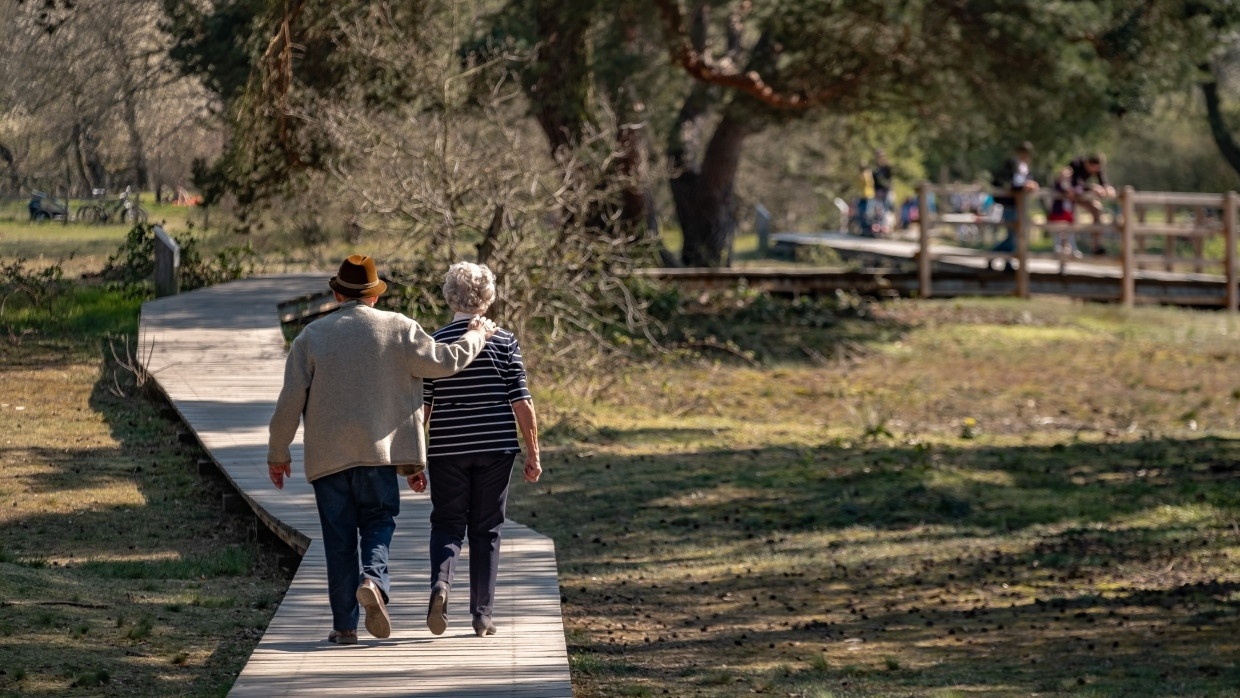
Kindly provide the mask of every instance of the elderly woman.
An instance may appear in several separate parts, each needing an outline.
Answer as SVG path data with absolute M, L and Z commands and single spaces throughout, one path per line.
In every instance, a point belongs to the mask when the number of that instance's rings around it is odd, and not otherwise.
M 409 486 L 416 492 L 425 491 L 429 474 L 432 504 L 430 546 L 432 588 L 426 623 L 433 634 L 442 634 L 447 626 L 447 603 L 463 540 L 468 533 L 470 557 L 470 609 L 473 629 L 480 638 L 495 633 L 492 615 L 501 540 L 510 475 L 520 448 L 517 436 L 518 428 L 526 446 L 524 477 L 527 482 L 537 482 L 541 473 L 536 417 L 518 343 L 513 333 L 500 329 L 490 338 L 478 356 L 467 367 L 451 377 L 424 381 L 425 410 L 430 426 L 427 472 L 408 477 Z M 484 313 L 496 297 L 494 274 L 484 265 L 462 262 L 452 265 L 445 278 L 444 295 L 454 317 L 452 322 L 432 334 L 437 342 L 452 342 L 466 331 L 472 319 Z

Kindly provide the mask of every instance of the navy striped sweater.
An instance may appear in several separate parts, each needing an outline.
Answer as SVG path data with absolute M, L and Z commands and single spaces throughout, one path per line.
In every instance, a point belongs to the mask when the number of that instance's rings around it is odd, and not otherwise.
M 448 377 L 424 380 L 424 402 L 432 407 L 428 453 L 428 458 L 501 451 L 516 452 L 520 449 L 512 403 L 522 400 L 532 399 L 527 387 L 526 375 L 517 338 L 510 332 L 500 329 L 487 342 L 478 356 L 465 368 L 456 374 Z M 440 343 L 452 343 L 467 331 L 470 318 L 453 321 L 431 335 Z

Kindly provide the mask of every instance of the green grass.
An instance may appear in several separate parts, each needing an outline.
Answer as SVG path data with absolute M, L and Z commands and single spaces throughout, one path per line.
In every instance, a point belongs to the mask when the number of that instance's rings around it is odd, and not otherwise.
M 173 560 L 143 561 L 87 561 L 82 567 L 84 572 L 105 579 L 169 579 L 184 580 L 245 575 L 253 568 L 254 558 L 251 550 L 234 545 L 220 549 L 212 550 L 204 554 Z
M 1232 660 L 1240 585 L 1235 522 L 1240 516 L 1240 417 L 1235 396 L 1240 380 L 1239 322 L 1222 314 L 1151 308 L 1133 311 L 1064 301 L 1003 299 L 895 303 L 799 333 L 821 361 L 768 348 L 754 368 L 725 354 L 635 371 L 591 404 L 567 391 L 542 389 L 537 398 L 545 431 L 566 436 L 544 458 L 544 480 L 533 486 L 514 481 L 508 515 L 555 538 L 571 656 L 591 658 L 588 668 L 574 666 L 575 691 L 584 696 L 620 696 L 639 674 L 654 694 L 901 696 L 950 695 L 1026 696 L 1036 692 L 1110 696 L 1233 696 L 1240 670 Z M 787 329 L 732 315 L 717 321 L 753 349 Z

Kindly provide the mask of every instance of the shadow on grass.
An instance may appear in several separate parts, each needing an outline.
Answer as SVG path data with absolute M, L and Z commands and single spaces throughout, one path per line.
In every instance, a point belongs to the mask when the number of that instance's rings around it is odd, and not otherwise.
M 546 485 L 515 492 L 509 514 L 556 539 L 567 615 L 587 629 L 570 637 L 570 651 L 599 682 L 667 681 L 672 694 L 718 680 L 714 666 L 732 666 L 730 685 L 800 691 L 848 688 L 878 695 L 922 695 L 929 689 L 971 686 L 991 696 L 1087 689 L 1096 695 L 1212 695 L 1236 686 L 1240 671 L 1222 649 L 1240 629 L 1240 585 L 1234 573 L 1235 521 L 1240 505 L 1240 442 L 1204 437 L 1036 447 L 814 446 L 620 457 L 568 453 L 545 459 Z M 662 677 L 645 666 L 686 666 L 681 677 Z M 640 440 L 650 435 L 615 433 L 610 438 Z M 631 661 L 635 647 L 651 660 Z
M 197 444 L 180 439 L 182 428 L 165 405 L 146 399 L 122 372 L 123 397 L 115 394 L 111 371 L 102 371 L 86 402 L 103 421 L 115 444 L 83 448 L 76 437 L 104 444 L 89 417 L 62 417 L 66 430 L 40 423 L 50 436 L 22 439 L 35 446 L 9 446 L 0 455 L 8 462 L 34 466 L 16 479 L 21 495 L 39 503 L 5 517 L 5 536 L 0 545 L 0 594 L 7 602 L 0 633 L 0 693 L 21 688 L 21 674 L 42 685 L 75 686 L 112 695 L 223 695 L 261 634 L 290 576 L 277 565 L 277 555 L 294 560 L 283 544 L 254 526 L 253 518 L 225 512 L 220 501 L 227 484 L 198 472 L 197 461 L 205 456 Z M 0 370 L 45 369 L 30 379 L 30 390 L 59 391 L 56 367 L 111 361 L 105 339 L 136 329 L 136 300 L 94 290 L 78 292 L 78 306 L 3 326 L 21 338 L 0 347 Z
M 915 525 L 947 525 L 994 533 L 1063 522 L 1108 523 L 1167 504 L 1213 507 L 1233 511 L 1240 507 L 1240 491 L 1222 485 L 1240 481 L 1240 442 L 1209 437 L 1195 440 L 1153 439 L 1121 443 L 1058 445 L 1050 447 L 990 447 L 952 448 L 933 446 L 848 448 L 830 445 L 618 457 L 568 455 L 554 481 L 568 475 L 567 487 L 585 489 L 592 495 L 590 514 L 650 518 L 658 511 L 661 523 L 689 520 L 710 523 L 714 532 L 735 535 L 863 526 L 899 530 Z M 608 439 L 618 441 L 670 437 L 676 440 L 690 438 L 703 430 L 642 430 L 608 430 Z M 572 517 L 573 506 L 557 513 Z

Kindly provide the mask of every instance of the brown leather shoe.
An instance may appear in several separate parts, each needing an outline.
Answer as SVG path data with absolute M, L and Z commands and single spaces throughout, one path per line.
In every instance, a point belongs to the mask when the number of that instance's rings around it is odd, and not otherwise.
M 370 634 L 377 638 L 386 638 L 390 636 L 390 618 L 386 609 L 382 594 L 372 579 L 365 579 L 357 589 L 356 598 L 365 611 L 365 627 Z
M 332 630 L 329 634 L 327 640 L 338 645 L 356 645 L 358 640 L 357 634 L 355 630 L 351 631 Z

